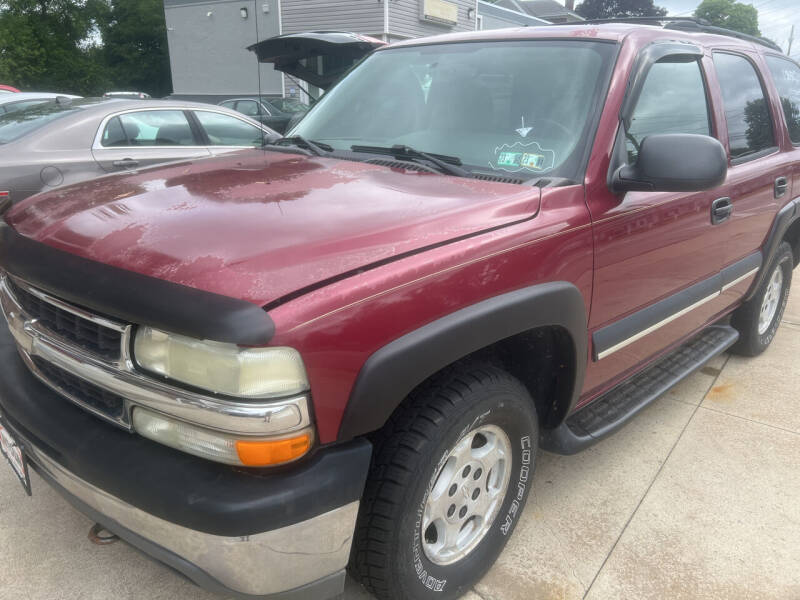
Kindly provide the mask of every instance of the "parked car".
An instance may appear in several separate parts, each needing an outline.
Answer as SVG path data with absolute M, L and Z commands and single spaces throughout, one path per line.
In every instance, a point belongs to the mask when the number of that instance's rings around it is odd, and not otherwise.
M 306 112 L 301 108 L 303 104 L 299 102 L 295 103 L 284 102 L 285 99 L 261 97 L 256 96 L 227 99 L 218 105 L 238 111 L 280 133 L 284 133 L 291 119 Z M 289 110 L 284 110 L 278 107 L 283 106 Z
M 565 455 L 585 449 L 621 427 L 665 391 L 725 349 L 753 357 L 769 346 L 782 319 L 794 267 L 800 260 L 800 144 L 798 118 L 800 67 L 768 42 L 694 24 L 695 30 L 593 22 L 476 32 L 405 41 L 373 52 L 316 104 L 288 138 L 262 149 L 63 187 L 13 206 L 0 229 L 3 310 L 11 330 L 0 332 L 0 419 L 5 451 L 27 490 L 29 466 L 99 525 L 210 589 L 239 597 L 322 598 L 341 593 L 346 567 L 380 599 L 447 600 L 463 595 L 488 570 L 513 532 L 533 487 L 538 447 Z
M 287 98 L 270 98 L 269 101 L 270 105 L 274 106 L 285 113 L 292 115 L 303 114 L 309 110 L 310 106 L 295 98 L 285 97 Z
M 0 116 L 0 191 L 8 192 L 12 202 L 17 202 L 39 191 L 112 173 L 134 170 L 149 165 L 182 159 L 207 157 L 256 146 L 279 137 L 276 132 L 232 110 L 199 103 L 151 100 L 147 101 L 86 99 L 65 103 L 52 101 Z
M 61 102 L 68 102 L 82 97 L 66 94 L 27 92 L 28 93 L 11 93 L 0 96 L 0 115 L 21 110 L 33 106 L 50 102 L 57 99 Z
M 103 98 L 135 99 L 149 99 L 152 97 L 148 94 L 143 92 L 131 91 L 114 91 L 110 92 L 103 93 Z
M 21 90 L 18 90 L 18 89 L 11 86 L 0 84 L 0 94 L 17 93 Z

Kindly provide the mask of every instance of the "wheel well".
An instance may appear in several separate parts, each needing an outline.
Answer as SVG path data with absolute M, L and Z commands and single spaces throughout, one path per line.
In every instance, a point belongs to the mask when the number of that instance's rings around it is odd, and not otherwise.
M 528 390 L 534 402 L 541 428 L 551 428 L 559 424 L 566 415 L 569 408 L 576 376 L 576 360 L 574 344 L 567 330 L 558 326 L 547 326 L 529 330 L 504 339 L 470 354 L 432 375 L 417 387 L 424 385 L 444 371 L 452 369 L 460 364 L 479 360 L 491 363 L 503 369 L 520 380 Z
M 792 246 L 794 259 L 794 266 L 796 267 L 800 262 L 800 219 L 797 219 L 788 229 L 783 238 Z

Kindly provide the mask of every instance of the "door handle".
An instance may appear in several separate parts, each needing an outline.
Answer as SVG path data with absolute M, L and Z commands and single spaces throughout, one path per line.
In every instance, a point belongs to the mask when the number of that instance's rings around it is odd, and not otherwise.
M 711 206 L 711 221 L 712 225 L 720 224 L 729 218 L 733 212 L 733 205 L 729 197 L 723 197 L 714 200 Z
M 776 178 L 774 184 L 774 198 L 778 199 L 784 196 L 788 189 L 788 180 L 786 176 L 781 176 Z
M 139 165 L 139 161 L 129 158 L 124 158 L 126 159 L 116 160 L 112 162 L 113 167 L 126 168 L 134 168 Z

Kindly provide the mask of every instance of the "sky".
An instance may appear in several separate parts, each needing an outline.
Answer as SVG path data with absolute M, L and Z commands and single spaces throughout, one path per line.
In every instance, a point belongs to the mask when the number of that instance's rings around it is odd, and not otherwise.
M 795 24 L 795 37 L 792 47 L 791 54 L 795 59 L 800 58 L 800 11 L 798 11 L 798 0 L 744 0 L 744 3 L 754 5 L 759 13 L 759 28 L 762 34 L 774 41 L 786 52 L 791 25 Z M 700 0 L 654 0 L 655 4 L 668 9 L 668 14 L 672 16 L 691 16 Z
M 759 28 L 763 35 L 775 41 L 786 53 L 791 26 L 795 23 L 795 36 L 791 51 L 791 57 L 800 60 L 800 11 L 799 0 L 738 0 L 756 7 L 759 13 Z M 691 16 L 697 6 L 703 0 L 654 0 L 655 5 L 667 8 L 669 16 Z M 581 0 L 575 0 L 575 5 L 580 4 Z M 562 5 L 564 0 L 558 0 Z

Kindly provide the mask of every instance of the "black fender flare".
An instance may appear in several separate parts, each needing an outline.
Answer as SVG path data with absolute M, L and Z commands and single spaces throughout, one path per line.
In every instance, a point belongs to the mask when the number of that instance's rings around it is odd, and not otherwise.
M 568 282 L 560 281 L 535 285 L 499 295 L 458 310 L 406 334 L 375 351 L 365 362 L 358 375 L 345 410 L 339 430 L 339 440 L 346 440 L 380 429 L 403 400 L 415 387 L 443 368 L 474 352 L 519 333 L 546 326 L 559 326 L 566 330 L 572 340 L 574 352 L 574 379 L 570 393 L 570 407 L 564 414 L 569 413 L 582 389 L 587 360 L 587 318 L 584 298 L 576 286 Z
M 764 257 L 762 264 L 762 268 L 757 275 L 743 301 L 750 301 L 759 289 L 764 280 L 768 275 L 766 271 L 785 236 L 790 227 L 800 218 L 800 197 L 797 197 L 785 205 L 777 214 L 773 222 L 770 230 L 762 247 L 762 253 Z

